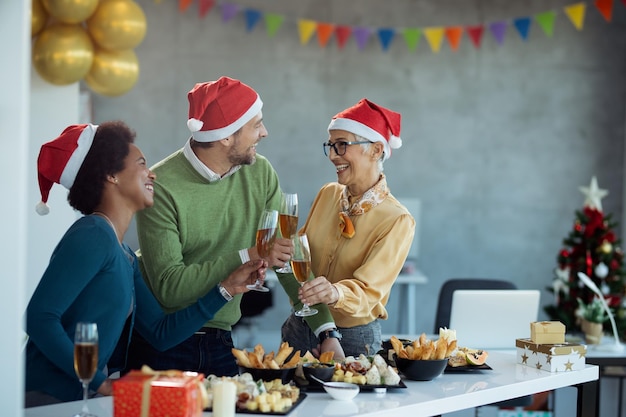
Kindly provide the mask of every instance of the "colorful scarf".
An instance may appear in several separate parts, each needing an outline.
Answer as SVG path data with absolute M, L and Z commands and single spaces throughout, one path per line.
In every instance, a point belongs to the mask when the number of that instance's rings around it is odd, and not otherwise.
M 367 190 L 359 200 L 350 205 L 350 197 L 347 186 L 344 189 L 340 201 L 341 210 L 339 214 L 339 227 L 343 236 L 347 238 L 352 238 L 355 234 L 354 226 L 349 216 L 355 216 L 364 214 L 385 200 L 389 193 L 386 181 L 385 175 L 381 174 L 379 181 L 371 188 Z

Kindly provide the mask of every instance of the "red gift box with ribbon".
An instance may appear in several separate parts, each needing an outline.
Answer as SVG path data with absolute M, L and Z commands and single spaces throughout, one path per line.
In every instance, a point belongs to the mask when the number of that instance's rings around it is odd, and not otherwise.
M 202 390 L 204 375 L 193 372 L 171 371 L 154 371 L 149 368 L 145 367 L 140 371 L 132 371 L 119 379 L 113 382 L 113 397 L 114 417 L 197 417 L 202 415 L 204 400 Z

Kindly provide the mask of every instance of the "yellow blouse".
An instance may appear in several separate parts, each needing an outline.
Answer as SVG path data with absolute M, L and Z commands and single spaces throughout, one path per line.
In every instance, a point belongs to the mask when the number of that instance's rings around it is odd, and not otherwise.
M 387 319 L 388 315 L 385 307 L 392 287 L 406 259 L 414 236 L 415 222 L 409 211 L 390 194 L 384 201 L 362 215 L 349 216 L 355 228 L 355 235 L 351 238 L 342 237 L 339 225 L 340 200 L 344 186 L 337 183 L 330 183 L 322 187 L 314 201 L 307 219 L 302 229 L 307 235 L 311 247 L 312 269 L 315 276 L 324 276 L 332 283 L 336 284 L 339 294 L 339 300 L 330 308 L 336 323 L 340 327 L 352 327 L 369 323 L 378 318 Z

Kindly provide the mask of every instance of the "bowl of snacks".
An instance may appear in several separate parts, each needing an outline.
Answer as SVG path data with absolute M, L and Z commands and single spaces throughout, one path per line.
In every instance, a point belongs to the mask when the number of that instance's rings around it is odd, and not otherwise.
M 407 379 L 418 381 L 429 381 L 434 379 L 443 373 L 447 365 L 448 359 L 418 360 L 396 357 L 395 362 L 398 369 Z
M 291 347 L 284 341 L 276 354 L 272 351 L 267 354 L 260 344 L 257 344 L 252 352 L 247 352 L 245 349 L 241 350 L 233 348 L 231 350 L 236 359 L 239 369 L 240 374 L 249 373 L 254 380 L 273 381 L 277 379 L 286 384 L 293 380 L 297 365 L 300 361 L 301 357 L 298 352 L 293 353 L 293 347 Z
M 332 378 L 335 371 L 335 367 L 334 363 L 311 362 L 313 363 L 304 363 L 302 366 L 303 372 L 308 381 L 314 384 L 319 384 L 318 380 L 326 382 L 331 381 Z

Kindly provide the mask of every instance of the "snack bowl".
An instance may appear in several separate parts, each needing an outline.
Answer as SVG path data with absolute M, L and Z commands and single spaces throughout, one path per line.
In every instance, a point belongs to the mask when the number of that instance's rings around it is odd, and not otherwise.
M 331 380 L 335 370 L 334 364 L 326 363 L 306 363 L 302 365 L 304 375 L 308 381 L 318 384 L 320 383 L 313 378 L 314 377 L 320 380 L 327 382 Z
M 293 380 L 295 375 L 296 367 L 291 368 L 271 369 L 250 368 L 241 366 L 239 366 L 239 374 L 249 373 L 255 381 L 261 380 L 264 381 L 272 381 L 277 379 L 281 380 L 282 384 L 287 384 Z
M 446 367 L 448 362 L 447 358 L 439 360 L 415 360 L 402 358 L 395 356 L 395 362 L 398 369 L 407 379 L 418 381 L 430 381 L 442 374 Z
M 349 383 L 343 382 L 324 382 L 323 386 L 325 391 L 335 400 L 348 401 L 352 400 L 360 391 L 360 387 L 356 384 Z

